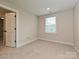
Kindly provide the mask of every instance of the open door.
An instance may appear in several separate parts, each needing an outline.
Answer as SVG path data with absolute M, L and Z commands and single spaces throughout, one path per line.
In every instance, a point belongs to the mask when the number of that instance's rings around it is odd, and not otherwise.
M 16 47 L 16 24 L 15 19 L 16 21 L 15 13 L 6 13 L 6 46 L 12 47 Z

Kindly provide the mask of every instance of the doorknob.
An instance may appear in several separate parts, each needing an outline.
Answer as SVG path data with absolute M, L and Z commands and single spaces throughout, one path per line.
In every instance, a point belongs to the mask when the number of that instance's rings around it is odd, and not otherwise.
M 5 29 L 4 32 L 7 32 Z

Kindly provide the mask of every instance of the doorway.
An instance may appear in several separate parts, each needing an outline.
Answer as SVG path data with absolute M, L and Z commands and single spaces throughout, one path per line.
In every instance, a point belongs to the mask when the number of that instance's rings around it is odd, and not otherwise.
M 0 46 L 4 45 L 3 44 L 3 20 L 4 19 L 0 18 Z
M 16 47 L 16 12 L 14 12 L 10 10 L 0 7 L 0 46 L 7 47 Z

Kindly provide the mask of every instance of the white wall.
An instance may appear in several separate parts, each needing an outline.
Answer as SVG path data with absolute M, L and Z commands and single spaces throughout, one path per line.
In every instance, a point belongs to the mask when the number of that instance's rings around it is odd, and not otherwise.
M 19 7 L 18 7 L 14 4 L 10 3 L 6 1 L 7 2 L 0 1 L 0 4 L 5 5 L 6 5 L 6 6 L 18 11 L 19 15 L 18 17 L 19 17 L 17 21 L 17 39 L 18 43 L 17 41 L 17 47 L 19 47 L 32 41 L 36 40 L 37 36 L 37 17 L 23 10 Z
M 75 10 L 74 15 L 75 13 L 75 17 L 74 20 L 75 18 L 74 23 L 75 27 L 74 28 L 75 32 L 74 30 L 75 37 L 74 35 L 74 45 L 75 49 L 79 52 L 79 1 L 78 4 L 76 6 L 74 12 Z
M 25 43 L 29 43 L 29 42 L 37 39 L 37 17 L 28 13 L 20 11 L 19 14 L 20 12 L 19 19 L 20 19 L 19 22 L 19 44 L 22 43 L 27 44 Z
M 41 39 L 51 41 L 60 42 L 61 43 L 73 45 L 73 9 L 70 9 L 65 11 L 59 12 L 55 14 L 44 16 L 40 16 L 39 19 L 39 39 Z M 44 30 L 44 21 L 45 17 L 49 17 L 50 16 L 56 16 L 57 20 L 57 33 L 56 34 L 54 33 L 48 34 L 50 33 L 45 33 Z

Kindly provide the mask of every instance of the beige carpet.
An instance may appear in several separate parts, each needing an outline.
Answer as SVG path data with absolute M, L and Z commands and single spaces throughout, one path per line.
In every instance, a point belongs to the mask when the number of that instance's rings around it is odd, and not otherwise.
M 0 59 L 79 59 L 77 54 L 73 48 L 73 47 L 70 46 L 57 43 L 40 40 L 36 40 L 38 41 L 33 42 L 30 44 L 24 46 L 20 48 L 11 48 L 7 47 L 3 48 L 0 48 Z

